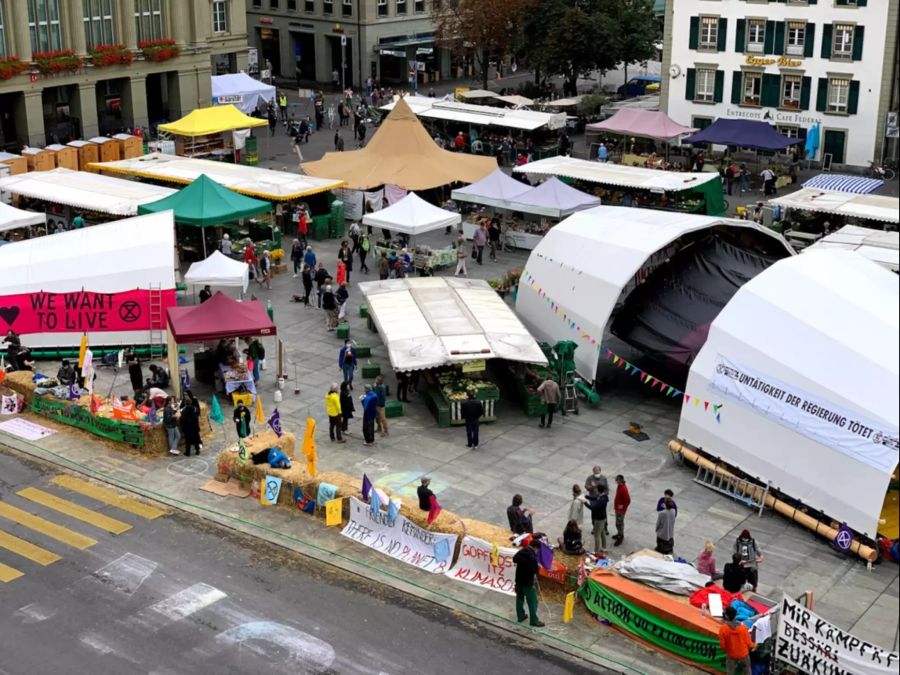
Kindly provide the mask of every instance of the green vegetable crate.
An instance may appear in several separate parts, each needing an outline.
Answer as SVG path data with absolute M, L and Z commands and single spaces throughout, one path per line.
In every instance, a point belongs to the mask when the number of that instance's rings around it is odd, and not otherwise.
M 368 308 L 366 304 L 360 304 L 359 307 L 359 316 L 362 318 L 368 318 Z
M 402 403 L 396 400 L 386 402 L 385 411 L 385 415 L 389 418 L 393 418 L 403 416 L 404 413 Z
M 342 323 L 337 326 L 336 333 L 337 337 L 341 339 L 345 339 L 349 338 L 350 332 L 350 326 L 346 323 Z
M 362 374 L 364 378 L 373 378 L 381 374 L 381 368 L 379 364 L 367 363 L 362 366 Z

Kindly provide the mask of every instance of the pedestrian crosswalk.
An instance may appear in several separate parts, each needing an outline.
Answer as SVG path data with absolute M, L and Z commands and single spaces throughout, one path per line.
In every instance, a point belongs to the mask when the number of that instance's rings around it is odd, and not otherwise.
M 97 543 L 93 529 L 86 534 L 33 513 L 41 507 L 75 520 L 97 530 L 115 535 L 122 534 L 133 528 L 132 524 L 80 504 L 48 491 L 54 489 L 62 489 L 98 503 L 98 509 L 107 506 L 149 520 L 165 515 L 166 511 L 120 494 L 112 489 L 96 485 L 74 476 L 59 475 L 51 478 L 49 490 L 27 487 L 17 491 L 14 495 L 19 498 L 21 506 L 12 505 L 8 498 L 0 501 L 0 552 L 4 551 L 41 566 L 46 566 L 61 560 L 60 554 L 45 547 L 44 540 L 52 540 L 54 546 L 59 544 L 78 550 L 90 548 Z M 22 577 L 26 572 L 0 561 L 0 583 L 7 583 Z M 6 528 L 17 527 L 16 534 L 6 531 Z M 37 543 L 28 539 L 35 535 Z M 15 562 L 7 556 L 9 562 Z

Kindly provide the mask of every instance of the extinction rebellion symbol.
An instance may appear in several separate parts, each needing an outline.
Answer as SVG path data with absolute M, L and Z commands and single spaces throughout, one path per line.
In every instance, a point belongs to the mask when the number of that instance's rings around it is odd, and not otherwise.
M 121 320 L 125 322 L 130 323 L 137 321 L 141 315 L 141 307 L 137 302 L 130 300 L 122 303 L 119 308 L 118 313 Z

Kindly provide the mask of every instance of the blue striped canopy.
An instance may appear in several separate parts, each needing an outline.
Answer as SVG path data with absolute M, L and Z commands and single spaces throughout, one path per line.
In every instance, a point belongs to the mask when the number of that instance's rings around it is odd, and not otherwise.
M 867 194 L 873 192 L 882 186 L 885 183 L 879 179 L 848 175 L 836 174 L 820 174 L 804 182 L 803 187 L 813 188 L 859 194 Z

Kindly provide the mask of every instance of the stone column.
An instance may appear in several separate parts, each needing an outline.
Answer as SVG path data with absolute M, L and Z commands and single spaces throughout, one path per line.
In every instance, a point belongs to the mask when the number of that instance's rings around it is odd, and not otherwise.
M 31 62 L 32 52 L 30 34 L 28 24 L 27 4 L 10 0 L 4 0 L 4 17 L 8 38 L 11 37 L 13 44 L 9 45 L 13 54 L 17 55 L 24 62 Z
M 135 11 L 135 0 L 117 0 L 115 6 L 117 13 L 117 17 L 121 32 L 118 33 L 119 41 L 125 45 L 129 50 L 137 50 L 137 33 L 134 15 Z
M 76 54 L 83 55 L 87 53 L 86 39 L 84 25 L 84 9 L 82 0 L 67 0 L 65 4 L 61 3 L 61 9 L 64 14 L 61 18 L 63 21 L 63 34 L 64 40 L 63 47 L 72 49 Z
M 72 102 L 73 109 L 72 114 L 80 118 L 83 138 L 88 139 L 99 135 L 99 128 L 96 93 L 96 82 L 86 82 L 77 84 L 78 88 L 77 95 Z
M 122 108 L 123 120 L 129 120 L 129 124 L 132 128 L 139 127 L 149 127 L 147 100 L 146 75 L 132 75 L 124 84 L 122 92 Z
M 169 0 L 165 5 L 167 24 L 171 29 L 170 37 L 174 39 L 179 46 L 184 47 L 187 42 L 190 26 L 190 19 L 188 11 L 188 3 L 183 0 Z
M 206 46 L 212 33 L 212 26 L 211 5 L 209 0 L 205 0 L 192 3 L 193 11 L 193 15 L 192 28 L 190 38 L 190 42 L 196 45 Z M 229 8 L 229 22 L 232 15 Z
M 46 143 L 46 134 L 44 124 L 42 97 L 41 91 L 23 91 L 20 96 L 16 98 L 15 111 L 15 119 L 17 134 L 17 141 L 22 145 L 43 147 Z

